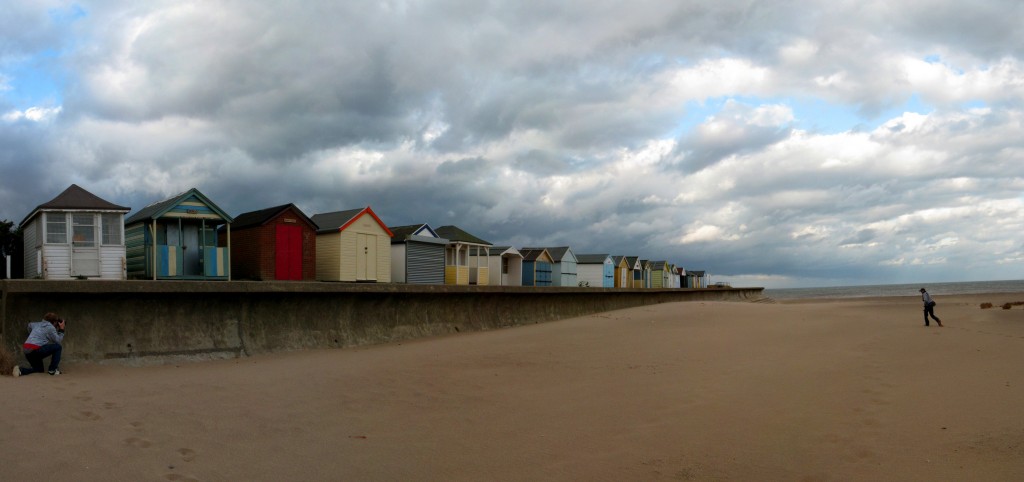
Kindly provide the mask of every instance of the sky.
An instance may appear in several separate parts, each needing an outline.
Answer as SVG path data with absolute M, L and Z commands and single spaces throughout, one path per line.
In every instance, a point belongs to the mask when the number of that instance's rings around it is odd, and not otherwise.
M 17 222 L 74 183 L 109 201 L 137 209 L 195 187 L 230 215 L 291 203 L 312 214 L 370 206 L 387 225 L 455 225 L 498 246 L 570 246 L 574 252 L 639 256 L 709 273 L 712 282 L 776 288 L 1024 278 L 1024 19 L 1024 3 L 1014 0 L 943 1 L 529 1 L 113 0 L 97 1 L 5 0 L 0 30 L 0 218 Z

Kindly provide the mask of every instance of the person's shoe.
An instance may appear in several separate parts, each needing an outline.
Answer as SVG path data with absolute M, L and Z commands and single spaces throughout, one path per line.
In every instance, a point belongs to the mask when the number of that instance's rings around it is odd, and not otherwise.
M 61 373 L 62 372 L 58 369 L 54 369 L 56 370 L 50 370 L 48 373 L 52 376 L 60 375 Z
M 12 372 L 12 376 L 15 377 L 20 377 L 21 373 L 20 366 L 14 366 Z

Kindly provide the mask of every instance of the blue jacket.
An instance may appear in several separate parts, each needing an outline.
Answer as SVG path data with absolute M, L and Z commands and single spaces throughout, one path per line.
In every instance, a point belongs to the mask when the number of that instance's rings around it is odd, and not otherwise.
M 61 344 L 64 337 L 64 333 L 58 331 L 54 325 L 48 321 L 44 320 L 36 322 L 32 322 L 27 325 L 30 332 L 23 346 L 26 353 L 33 351 L 38 348 L 49 344 Z

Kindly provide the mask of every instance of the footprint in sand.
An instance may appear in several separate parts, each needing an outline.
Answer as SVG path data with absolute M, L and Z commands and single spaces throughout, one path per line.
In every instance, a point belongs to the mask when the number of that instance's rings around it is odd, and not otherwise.
M 131 437 L 124 440 L 124 443 L 130 446 L 141 448 L 149 448 L 152 444 L 151 442 L 145 439 L 141 439 L 136 437 Z
M 177 451 L 182 457 L 182 460 L 188 462 L 192 461 L 196 458 L 196 453 L 194 450 L 186 448 L 182 448 Z
M 84 391 L 73 397 L 77 400 L 82 401 L 88 401 L 92 400 L 92 398 L 89 391 Z
M 93 421 L 100 420 L 101 416 L 93 412 L 89 411 L 80 411 L 77 415 L 73 415 L 73 418 L 84 421 Z
M 112 402 L 105 402 L 103 405 L 104 409 L 110 410 L 115 408 L 119 408 L 117 404 Z
M 198 482 L 198 479 L 188 476 L 180 474 L 171 473 L 164 476 L 167 480 L 176 481 L 194 482 Z

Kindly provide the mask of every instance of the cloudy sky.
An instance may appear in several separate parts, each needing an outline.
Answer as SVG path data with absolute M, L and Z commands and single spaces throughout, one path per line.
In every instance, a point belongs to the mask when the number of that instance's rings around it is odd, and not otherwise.
M 575 252 L 637 255 L 711 272 L 712 280 L 769 288 L 1024 278 L 1024 3 L 1017 1 L 944 1 L 568 1 L 564 2 L 239 0 L 99 1 L 5 0 L 0 27 L 0 219 L 18 220 L 74 182 L 105 199 L 137 209 L 195 186 L 231 215 L 291 202 L 309 215 L 370 205 L 387 224 L 452 224 L 501 245 L 570 245 Z

